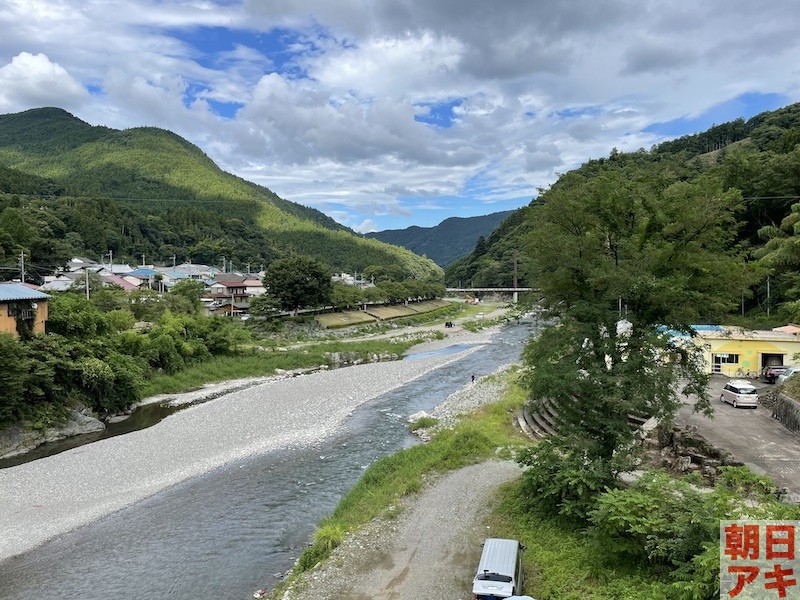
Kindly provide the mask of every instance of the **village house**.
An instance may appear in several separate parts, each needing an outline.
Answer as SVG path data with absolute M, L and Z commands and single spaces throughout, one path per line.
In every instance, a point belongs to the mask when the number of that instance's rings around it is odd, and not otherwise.
M 19 338 L 18 326 L 22 324 L 28 325 L 32 334 L 45 333 L 45 326 L 48 316 L 48 301 L 50 296 L 38 291 L 32 287 L 22 283 L 10 282 L 0 284 L 0 332 L 9 334 Z

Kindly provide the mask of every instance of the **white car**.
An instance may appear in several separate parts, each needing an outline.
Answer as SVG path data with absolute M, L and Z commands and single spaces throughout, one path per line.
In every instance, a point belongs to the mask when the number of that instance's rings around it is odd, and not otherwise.
M 777 376 L 777 383 L 784 383 L 788 378 L 797 373 L 800 372 L 800 366 L 791 366 Z
M 735 408 L 747 406 L 757 408 L 758 404 L 758 397 L 757 390 L 749 380 L 730 380 L 724 387 L 720 396 L 721 402 L 727 402 Z

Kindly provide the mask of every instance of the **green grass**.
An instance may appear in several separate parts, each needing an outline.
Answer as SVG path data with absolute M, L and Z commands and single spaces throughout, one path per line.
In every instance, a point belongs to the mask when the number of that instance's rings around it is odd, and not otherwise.
M 166 393 L 176 393 L 196 389 L 204 384 L 249 377 L 266 376 L 274 374 L 277 369 L 289 370 L 299 368 L 308 368 L 327 363 L 323 352 L 312 351 L 307 347 L 308 352 L 255 352 L 251 354 L 215 357 L 207 361 L 190 366 L 173 375 L 156 374 L 147 381 L 142 397 Z
M 434 426 L 438 423 L 438 419 L 428 416 L 427 417 L 423 417 L 408 425 L 409 431 L 416 431 L 420 429 L 424 429 L 429 428 Z
M 401 305 L 395 306 L 369 307 L 366 312 L 371 315 L 381 320 L 395 319 L 396 318 L 410 316 L 417 314 L 415 311 L 411 310 L 406 307 Z

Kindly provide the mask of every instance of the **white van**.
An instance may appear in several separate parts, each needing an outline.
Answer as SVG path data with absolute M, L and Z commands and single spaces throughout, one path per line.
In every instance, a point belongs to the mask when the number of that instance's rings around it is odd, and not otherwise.
M 757 390 L 749 380 L 730 380 L 724 387 L 719 398 L 723 402 L 728 402 L 735 408 L 747 406 L 757 408 L 758 404 L 758 400 Z
M 523 584 L 522 554 L 524 547 L 516 540 L 493 538 L 489 538 L 484 541 L 483 549 L 476 575 L 473 580 L 473 600 L 498 600 L 512 597 L 521 593 Z

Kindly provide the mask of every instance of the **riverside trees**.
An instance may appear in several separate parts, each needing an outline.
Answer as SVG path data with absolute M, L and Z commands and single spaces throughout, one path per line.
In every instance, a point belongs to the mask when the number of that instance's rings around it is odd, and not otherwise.
M 699 410 L 711 411 L 705 388 L 707 378 L 694 345 L 675 344 L 665 330 L 679 331 L 691 335 L 690 325 L 700 320 L 719 318 L 735 308 L 743 290 L 751 284 L 751 275 L 736 244 L 736 213 L 742 201 L 737 190 L 724 190 L 719 180 L 707 175 L 680 182 L 665 164 L 647 171 L 613 158 L 604 165 L 572 172 L 562 177 L 531 209 L 532 232 L 527 239 L 527 253 L 534 266 L 534 282 L 541 290 L 542 302 L 559 323 L 528 344 L 524 355 L 534 411 L 544 400 L 554 404 L 565 425 L 559 437 L 533 448 L 521 461 L 532 467 L 526 475 L 531 492 L 561 512 L 585 517 L 593 494 L 612 484 L 618 472 L 624 468 L 633 433 L 627 422 L 629 414 L 648 414 L 669 420 L 679 407 L 679 393 L 695 393 L 700 399 Z

